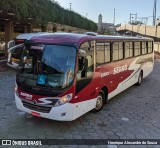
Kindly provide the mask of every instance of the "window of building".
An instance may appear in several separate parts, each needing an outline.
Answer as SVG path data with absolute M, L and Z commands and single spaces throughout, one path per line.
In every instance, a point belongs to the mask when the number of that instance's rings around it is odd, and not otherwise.
M 148 42 L 148 53 L 152 53 L 153 51 L 153 49 L 152 42 Z
M 125 58 L 128 58 L 133 57 L 133 42 L 126 42 L 125 45 Z
M 137 56 L 141 55 L 141 51 L 140 42 L 135 42 L 134 45 L 134 55 Z
M 142 42 L 142 54 L 147 54 L 147 46 L 146 42 Z
M 123 42 L 114 42 L 113 45 L 113 61 L 115 61 L 123 59 Z

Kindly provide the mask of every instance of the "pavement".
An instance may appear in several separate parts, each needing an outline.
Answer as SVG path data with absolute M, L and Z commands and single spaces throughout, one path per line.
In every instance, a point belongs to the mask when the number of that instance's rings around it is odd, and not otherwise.
M 54 139 L 160 139 L 160 60 L 156 60 L 155 63 L 154 70 L 148 77 L 143 80 L 143 84 L 140 86 L 133 86 L 123 92 L 112 99 L 104 106 L 103 110 L 95 114 L 90 112 L 86 114 L 74 121 L 70 122 L 61 122 L 40 118 L 34 117 L 17 109 L 15 104 L 14 95 L 15 71 L 11 69 L 7 71 L 0 73 L 0 139 Z M 100 146 L 103 147 L 114 148 L 125 147 L 123 146 L 119 146 L 111 145 L 109 146 Z M 142 147 L 146 147 L 151 148 L 152 146 L 127 146 L 133 148 Z M 152 147 L 159 148 L 160 146 L 154 146 Z M 82 147 L 90 147 L 88 146 L 79 146 Z M 77 146 L 69 146 L 72 147 L 79 147 Z M 55 146 L 48 146 L 51 147 L 57 147 Z

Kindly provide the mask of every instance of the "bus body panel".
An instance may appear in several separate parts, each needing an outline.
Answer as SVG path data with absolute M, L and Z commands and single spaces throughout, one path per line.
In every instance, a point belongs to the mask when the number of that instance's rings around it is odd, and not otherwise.
M 116 87 L 117 88 L 108 94 L 108 99 L 110 99 L 116 95 L 130 87 L 138 82 L 138 78 L 141 71 L 143 72 L 143 78 L 144 78 L 150 74 L 153 70 L 154 62 L 153 54 L 148 54 L 150 55 L 144 55 L 140 57 L 134 58 L 133 57 L 133 61 L 129 64 L 126 66 L 128 66 L 128 70 L 121 76 L 123 76 L 123 79 L 118 84 Z M 115 77 L 113 76 L 112 80 L 116 81 Z M 128 59 L 128 62 L 126 61 L 124 61 L 124 64 L 127 63 L 130 61 Z M 119 77 L 120 80 L 122 77 Z M 143 62 L 144 61 L 146 62 Z
M 84 114 L 88 112 L 94 108 L 96 104 L 96 98 L 94 99 L 89 100 L 77 103 L 68 103 L 61 106 L 56 107 L 52 107 L 49 113 L 37 112 L 39 111 L 32 110 L 25 107 L 24 106 L 21 99 L 15 94 L 15 99 L 16 105 L 18 109 L 31 114 L 34 112 L 39 114 L 39 117 L 41 117 L 54 120 L 61 121 L 72 121 L 76 119 Z
M 84 87 L 86 88 L 84 88 L 79 92 L 75 94 L 75 99 L 72 99 L 70 102 L 70 103 L 74 103 L 81 102 L 88 100 L 93 100 L 91 99 L 96 98 L 99 92 L 100 88 L 99 85 L 100 87 L 99 75 L 100 77 L 100 72 L 95 72 L 93 78 L 91 78 L 91 80 L 89 84 Z

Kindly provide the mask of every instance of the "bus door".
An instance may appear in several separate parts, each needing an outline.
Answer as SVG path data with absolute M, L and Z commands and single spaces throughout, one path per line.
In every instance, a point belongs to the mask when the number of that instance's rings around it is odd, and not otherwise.
M 25 43 L 21 44 L 15 46 L 8 49 L 8 63 L 7 61 L 8 66 L 10 66 L 14 68 L 17 68 L 19 64 L 19 62 L 23 48 L 24 44 Z
M 95 75 L 97 75 L 97 73 L 94 73 L 95 65 L 94 58 L 95 60 L 94 51 L 94 41 L 89 41 L 81 44 L 79 51 L 78 62 L 77 69 L 76 80 L 77 78 L 76 85 L 76 95 L 78 100 L 81 101 L 88 101 L 96 98 L 97 97 L 96 90 L 97 86 L 99 86 L 99 77 Z M 95 106 L 95 104 L 91 105 L 86 103 L 85 106 L 86 104 L 85 108 L 83 105 L 83 108 L 84 112 L 88 111 L 89 109 L 93 109 Z

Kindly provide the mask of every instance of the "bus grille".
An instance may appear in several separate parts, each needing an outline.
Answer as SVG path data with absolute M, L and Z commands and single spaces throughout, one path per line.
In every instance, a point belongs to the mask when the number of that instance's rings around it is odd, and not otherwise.
M 33 104 L 23 101 L 22 102 L 24 107 L 25 107 L 32 110 L 44 113 L 49 113 L 51 109 L 51 107 L 46 107 Z

